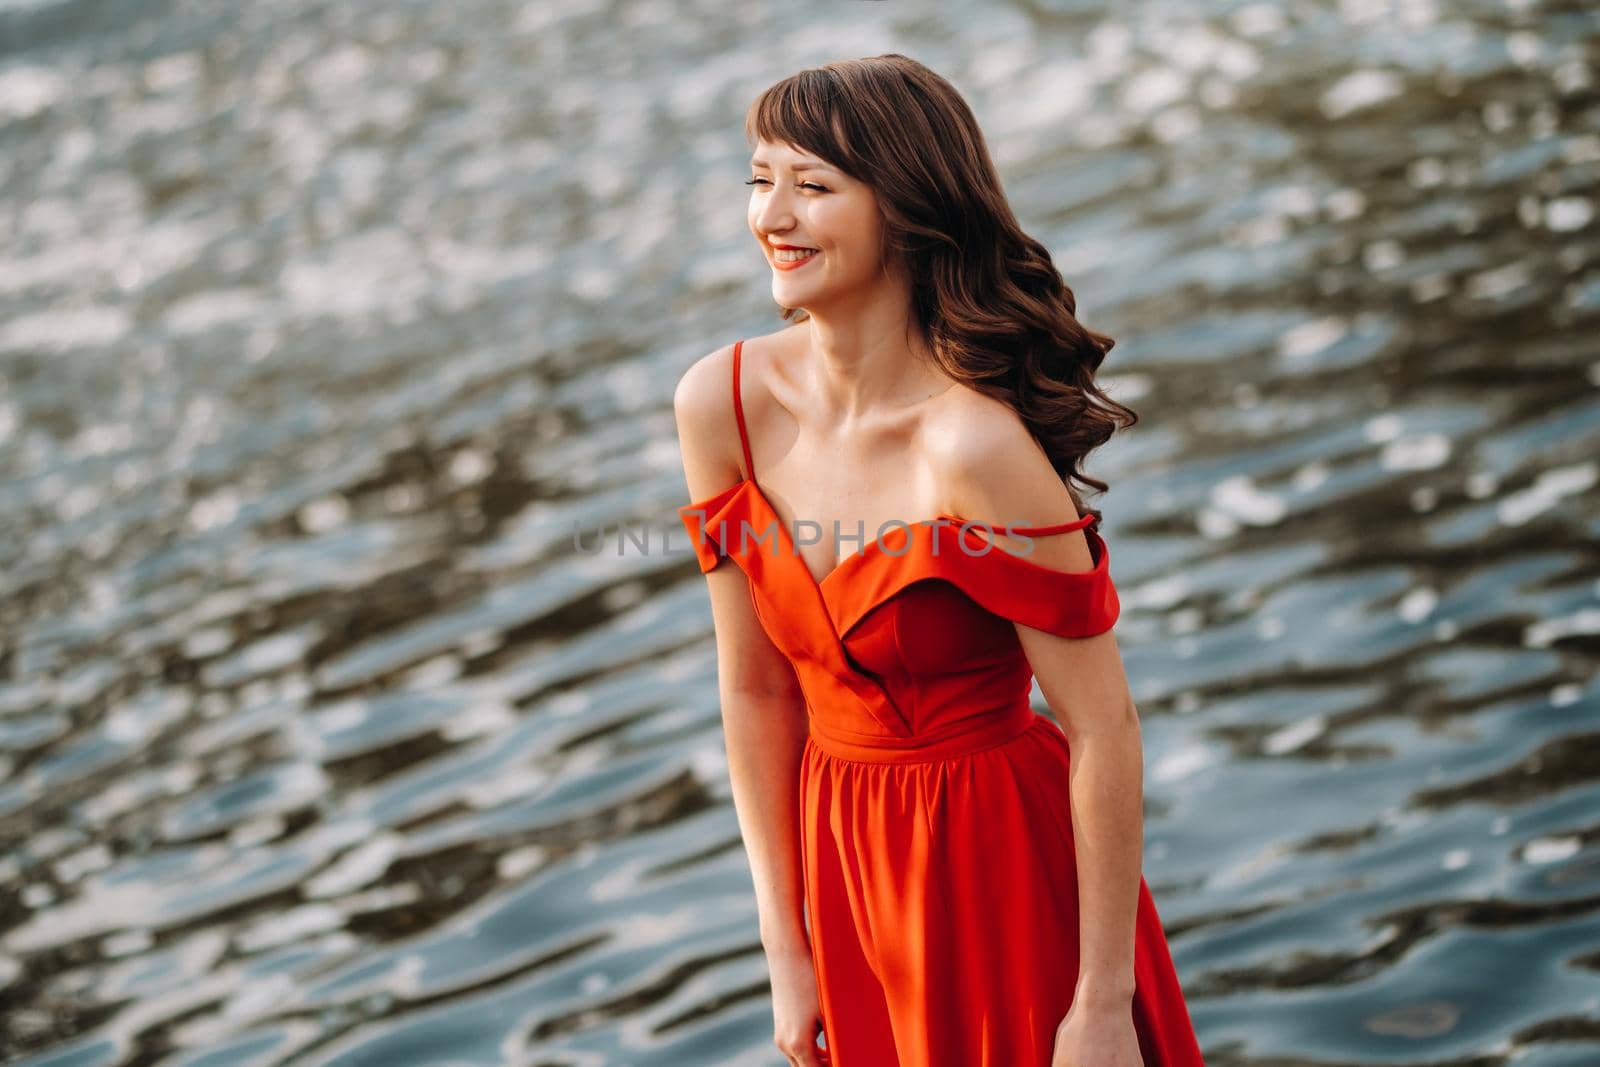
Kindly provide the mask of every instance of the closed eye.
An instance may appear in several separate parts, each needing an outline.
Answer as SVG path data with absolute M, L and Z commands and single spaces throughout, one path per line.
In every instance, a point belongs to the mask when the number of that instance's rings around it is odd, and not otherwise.
M 820 191 L 828 191 L 826 188 L 818 184 L 809 182 L 799 184 L 801 188 L 811 188 Z M 757 177 L 745 182 L 746 185 L 769 184 L 766 179 Z

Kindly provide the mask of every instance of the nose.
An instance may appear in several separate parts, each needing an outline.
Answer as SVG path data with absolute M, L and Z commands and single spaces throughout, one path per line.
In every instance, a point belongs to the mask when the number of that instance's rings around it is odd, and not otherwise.
M 781 233 L 793 227 L 793 214 L 788 202 L 788 193 L 779 186 L 773 186 L 759 196 L 754 220 L 757 231 L 763 236 Z

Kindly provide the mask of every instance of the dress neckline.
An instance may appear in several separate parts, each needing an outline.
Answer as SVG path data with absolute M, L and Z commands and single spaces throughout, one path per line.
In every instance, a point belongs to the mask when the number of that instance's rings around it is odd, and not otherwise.
M 711 503 L 740 491 L 749 491 L 776 525 L 783 550 L 792 556 L 799 568 L 818 592 L 825 592 L 841 574 L 880 554 L 883 535 L 869 538 L 861 549 L 843 557 L 820 579 L 813 573 L 793 541 L 788 527 L 757 481 L 749 476 L 743 478 L 704 500 L 685 506 L 690 510 L 707 508 Z M 933 517 L 905 524 L 908 537 L 911 530 L 921 528 L 935 530 L 950 528 L 958 534 L 963 526 L 1010 533 L 1035 531 L 1035 536 L 1046 536 L 1094 526 L 1099 516 L 1087 514 L 1065 523 L 1035 526 L 1016 524 L 1008 526 L 941 513 Z M 1089 571 L 1065 572 L 1038 564 L 987 539 L 983 539 L 988 552 L 997 552 L 1024 567 L 1033 567 L 1056 574 L 1068 573 L 1091 574 L 1103 567 L 1104 554 L 1100 553 Z M 1036 531 L 1050 531 L 1044 535 Z

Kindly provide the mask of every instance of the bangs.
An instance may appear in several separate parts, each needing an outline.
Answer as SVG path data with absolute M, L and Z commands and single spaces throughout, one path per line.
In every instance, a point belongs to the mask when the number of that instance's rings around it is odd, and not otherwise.
M 752 105 L 746 117 L 746 138 L 752 145 L 757 141 L 786 144 L 813 153 L 853 178 L 862 178 L 845 134 L 846 118 L 839 106 L 843 90 L 832 71 L 809 68 L 770 86 Z

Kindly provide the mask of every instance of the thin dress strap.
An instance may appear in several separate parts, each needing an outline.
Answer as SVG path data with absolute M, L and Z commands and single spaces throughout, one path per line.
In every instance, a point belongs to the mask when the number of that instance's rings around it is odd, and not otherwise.
M 995 531 L 1005 533 L 1016 533 L 1025 535 L 1042 536 L 1074 530 L 1098 522 L 1098 516 L 1093 514 L 1087 514 L 1081 516 L 1077 519 L 1057 524 L 1041 526 L 1024 526 L 1020 525 L 1006 526 L 994 526 Z
M 749 480 L 754 481 L 755 477 L 753 462 L 742 406 L 740 376 L 741 353 L 743 341 L 741 338 L 734 346 L 733 357 L 733 404 L 745 462 Z

